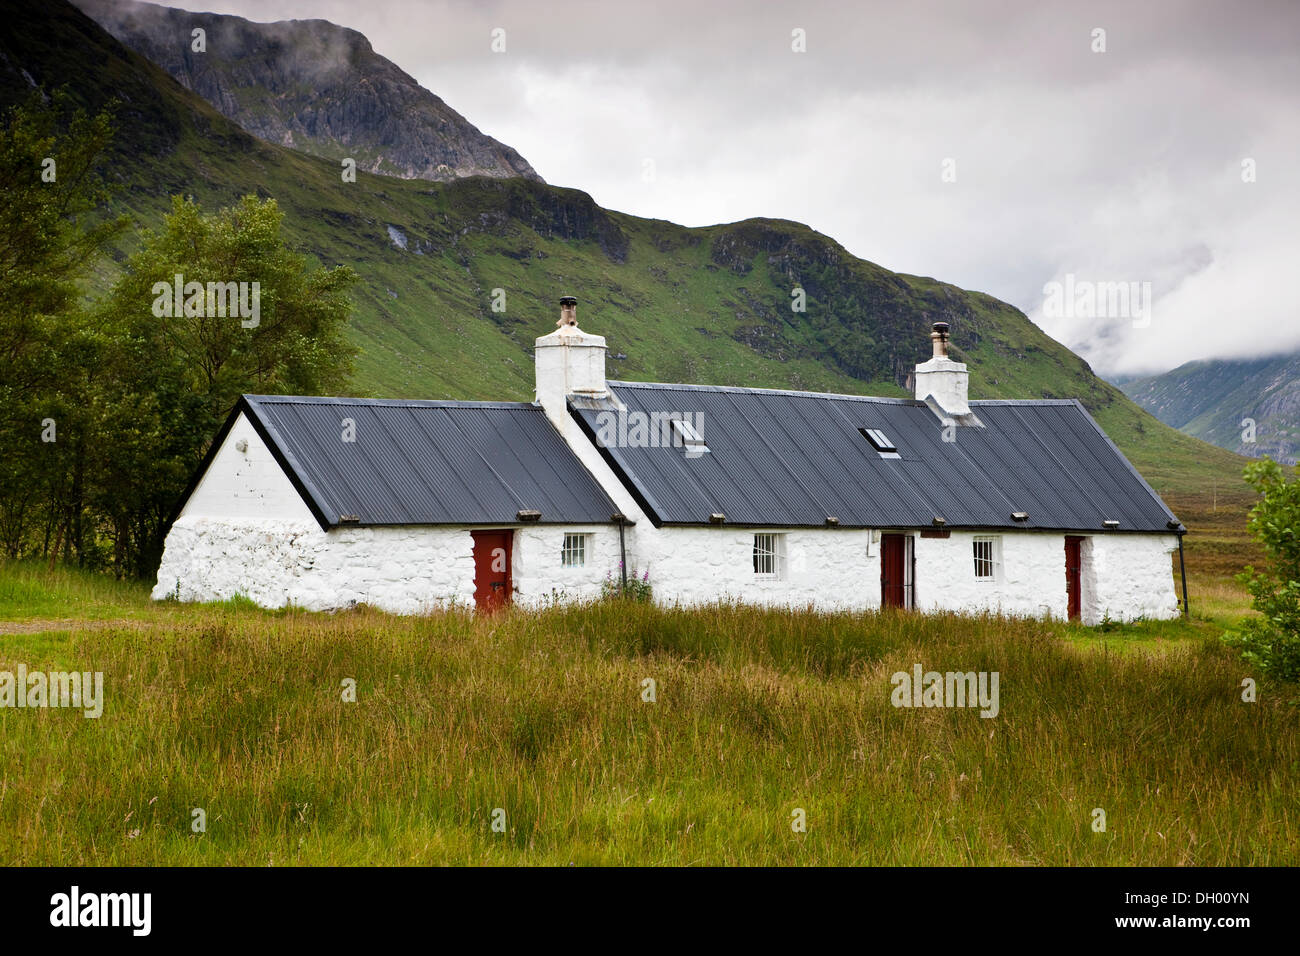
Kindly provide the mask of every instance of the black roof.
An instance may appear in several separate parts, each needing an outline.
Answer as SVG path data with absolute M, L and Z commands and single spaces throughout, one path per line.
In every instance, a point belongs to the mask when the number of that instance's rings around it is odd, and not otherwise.
M 708 524 L 713 513 L 722 513 L 730 526 L 821 527 L 833 516 L 843 528 L 930 528 L 938 516 L 947 528 L 1020 528 L 1099 532 L 1117 520 L 1117 531 L 1167 532 L 1178 521 L 1077 400 L 971 401 L 972 410 L 984 427 L 956 426 L 945 443 L 943 422 L 924 401 L 745 388 L 609 382 L 610 391 L 630 412 L 691 416 L 710 452 L 691 458 L 683 447 L 622 447 L 616 442 L 600 451 L 655 525 Z M 570 411 L 594 442 L 600 434 L 602 407 L 570 399 Z M 882 454 L 860 429 L 878 429 L 898 453 Z M 1027 513 L 1027 520 L 1014 520 L 1015 512 Z
M 344 516 L 354 517 L 359 525 L 514 525 L 520 510 L 540 511 L 539 523 L 609 523 L 617 508 L 570 449 L 539 406 L 527 403 L 453 402 L 244 395 L 212 447 L 214 453 L 240 412 L 244 411 L 324 528 L 340 525 Z M 354 420 L 355 442 L 342 441 L 344 418 Z

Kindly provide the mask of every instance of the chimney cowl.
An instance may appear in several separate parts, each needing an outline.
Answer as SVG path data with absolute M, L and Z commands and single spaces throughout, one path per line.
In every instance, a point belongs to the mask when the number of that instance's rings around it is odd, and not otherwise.
M 948 354 L 948 345 L 950 330 L 950 325 L 946 322 L 933 322 L 931 337 L 933 344 L 933 358 L 946 358 Z
M 561 328 L 570 327 L 577 327 L 576 309 L 578 301 L 576 297 L 569 295 L 560 297 L 561 314 L 560 318 L 557 322 L 557 327 Z

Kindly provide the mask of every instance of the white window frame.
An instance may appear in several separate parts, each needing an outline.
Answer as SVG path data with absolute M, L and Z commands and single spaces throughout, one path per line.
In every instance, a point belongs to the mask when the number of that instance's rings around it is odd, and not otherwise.
M 981 535 L 973 537 L 972 550 L 975 578 L 976 582 L 994 584 L 1002 581 L 1002 536 Z M 988 545 L 986 558 L 979 554 L 981 545 Z M 980 574 L 980 567 L 982 563 L 987 565 L 989 574 Z
M 693 423 L 688 420 L 680 418 L 670 418 L 672 427 L 676 430 L 685 443 L 703 443 L 704 441 L 702 437 L 695 428 Z
M 751 555 L 751 561 L 755 578 L 761 580 L 781 580 L 785 578 L 786 556 L 785 534 L 778 532 L 756 532 L 753 536 Z
M 895 459 L 901 459 L 897 446 L 882 430 L 863 426 L 858 429 L 882 458 Z
M 692 450 L 698 455 L 711 451 L 702 436 L 691 421 L 681 418 L 669 418 L 671 426 L 684 446 Z
M 881 429 L 868 428 L 866 430 L 877 450 L 883 452 L 897 452 L 897 447 Z
M 591 534 L 583 532 L 565 532 L 562 540 L 561 553 L 561 568 L 580 568 L 586 566 L 586 557 L 590 549 Z

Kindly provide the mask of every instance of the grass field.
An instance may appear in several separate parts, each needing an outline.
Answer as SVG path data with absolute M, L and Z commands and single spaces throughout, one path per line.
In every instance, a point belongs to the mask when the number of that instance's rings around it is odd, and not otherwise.
M 0 862 L 7 864 L 1183 864 L 1300 864 L 1300 690 L 1260 679 L 1258 702 L 1242 703 L 1239 685 L 1249 671 L 1217 638 L 1245 606 L 1223 573 L 1243 543 L 1225 518 L 1223 541 L 1192 547 L 1193 619 L 1092 630 L 1060 623 L 946 615 L 785 613 L 724 606 L 685 612 L 616 602 L 480 619 L 454 614 L 408 620 L 367 611 L 334 615 L 262 611 L 248 605 L 152 605 L 144 587 L 27 563 L 0 568 L 0 668 L 102 670 L 106 709 L 98 720 L 71 710 L 0 710 Z M 1001 712 L 987 720 L 974 709 L 904 709 L 890 705 L 891 675 L 920 663 L 928 670 L 998 671 Z M 343 701 L 344 680 L 356 680 L 356 702 Z M 206 813 L 206 832 L 191 829 L 196 807 Z M 645 679 L 655 680 L 655 702 L 643 701 Z M 1097 808 L 1105 811 L 1106 831 L 1092 829 Z M 791 829 L 802 809 L 807 832 Z

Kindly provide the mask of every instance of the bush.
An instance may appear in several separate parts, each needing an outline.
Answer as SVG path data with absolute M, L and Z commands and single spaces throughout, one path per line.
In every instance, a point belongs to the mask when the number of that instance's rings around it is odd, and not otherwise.
M 653 589 L 649 581 L 649 572 L 647 568 L 639 577 L 635 567 L 629 570 L 626 585 L 622 579 L 622 563 L 616 576 L 613 571 L 607 572 L 606 578 L 602 583 L 602 599 L 619 597 L 646 603 L 652 601 Z
M 1245 622 L 1239 629 L 1224 635 L 1225 642 L 1241 650 L 1244 658 L 1274 678 L 1300 682 L 1300 482 L 1287 476 L 1282 466 L 1267 458 L 1246 467 L 1245 479 L 1262 497 L 1251 512 L 1248 527 L 1264 548 L 1269 564 L 1262 572 L 1249 565 L 1237 578 L 1252 594 L 1252 606 L 1263 616 Z

